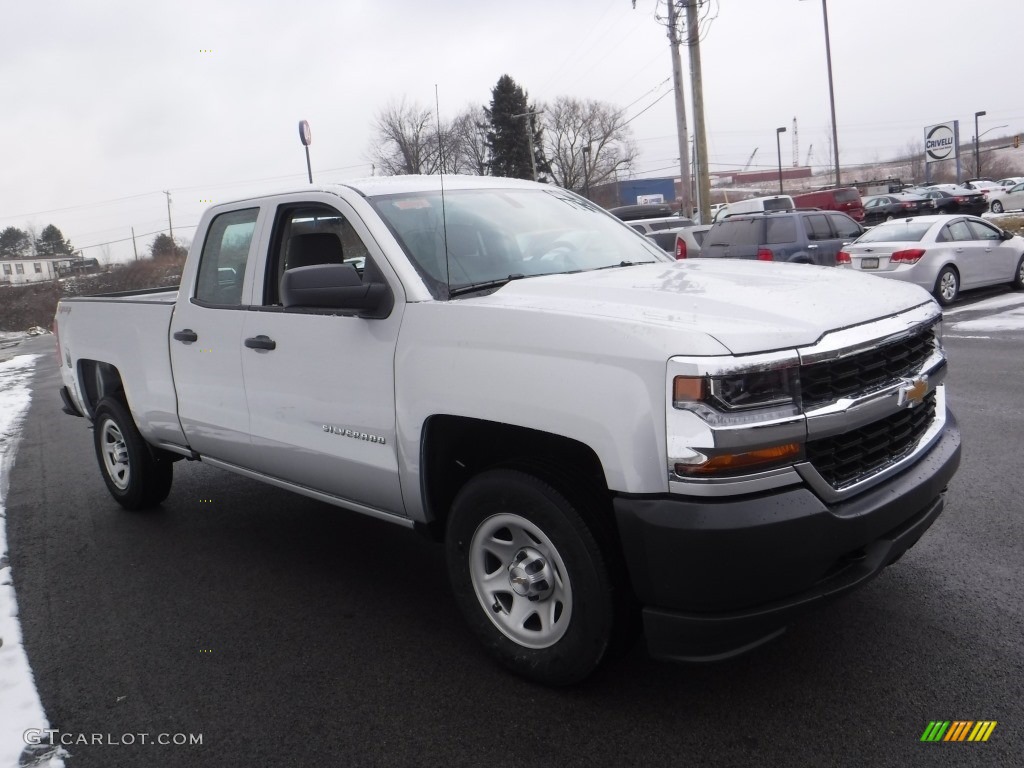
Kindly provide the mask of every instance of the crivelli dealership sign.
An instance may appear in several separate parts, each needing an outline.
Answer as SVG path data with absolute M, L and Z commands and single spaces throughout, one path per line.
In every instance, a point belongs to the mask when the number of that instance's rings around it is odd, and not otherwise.
M 926 163 L 937 162 L 958 157 L 958 120 L 926 127 L 924 134 Z

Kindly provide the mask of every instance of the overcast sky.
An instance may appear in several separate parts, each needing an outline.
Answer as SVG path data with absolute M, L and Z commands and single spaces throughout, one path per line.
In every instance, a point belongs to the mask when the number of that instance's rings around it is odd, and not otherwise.
M 35 0 L 4 5 L 0 51 L 0 227 L 56 224 L 84 255 L 117 260 L 131 258 L 131 241 L 98 245 L 139 235 L 140 252 L 167 223 L 166 189 L 171 192 L 175 236 L 190 239 L 206 201 L 226 201 L 263 188 L 306 185 L 305 157 L 296 130 L 300 118 L 311 122 L 313 179 L 325 182 L 370 175 L 369 147 L 375 115 L 392 99 L 433 107 L 436 83 L 443 120 L 470 104 L 487 105 L 498 77 L 509 73 L 536 103 L 566 95 L 627 108 L 640 152 L 636 176 L 665 176 L 678 169 L 669 46 L 656 12 L 665 15 L 664 1 L 632 0 L 318 0 L 77 0 Z M 1018 43 L 1024 27 L 1024 0 L 829 0 L 829 16 L 841 156 L 845 164 L 888 159 L 921 137 L 924 126 L 959 118 L 963 141 L 974 135 L 973 113 L 986 110 L 979 129 L 991 137 L 1024 131 Z M 829 109 L 822 11 L 820 0 L 710 0 L 710 17 L 701 47 L 711 170 L 742 167 L 756 147 L 754 166 L 775 166 L 775 127 L 784 126 L 782 161 L 792 165 L 792 120 L 798 119 L 800 162 L 813 144 L 812 165 L 828 164 Z

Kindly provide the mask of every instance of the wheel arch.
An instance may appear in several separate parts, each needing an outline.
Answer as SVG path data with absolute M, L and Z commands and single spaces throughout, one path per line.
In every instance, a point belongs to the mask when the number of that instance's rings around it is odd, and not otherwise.
M 484 470 L 500 467 L 520 469 L 538 477 L 597 514 L 594 505 L 610 509 L 610 498 L 607 480 L 599 457 L 590 447 L 572 438 L 529 428 L 461 416 L 435 415 L 425 421 L 420 444 L 420 481 L 428 535 L 439 540 L 443 538 L 449 509 L 458 492 L 468 480 Z
M 105 397 L 113 397 L 118 399 L 130 410 L 121 374 L 118 368 L 112 364 L 101 361 L 89 359 L 81 359 L 77 361 L 79 382 L 87 417 L 93 420 L 98 403 Z

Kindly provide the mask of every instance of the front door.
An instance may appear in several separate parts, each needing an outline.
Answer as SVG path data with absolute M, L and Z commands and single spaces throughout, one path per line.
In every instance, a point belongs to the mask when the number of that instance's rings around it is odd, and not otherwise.
M 253 468 L 263 473 L 375 509 L 404 515 L 398 477 L 394 388 L 394 359 L 404 303 L 396 299 L 388 317 L 370 319 L 347 313 L 282 306 L 279 285 L 284 269 L 321 263 L 349 263 L 362 274 L 370 264 L 383 264 L 383 256 L 361 222 L 339 199 L 332 205 L 299 202 L 279 204 L 267 254 L 262 298 L 244 315 L 243 346 L 242 367 L 251 422 Z M 385 277 L 398 299 L 398 281 L 391 274 Z

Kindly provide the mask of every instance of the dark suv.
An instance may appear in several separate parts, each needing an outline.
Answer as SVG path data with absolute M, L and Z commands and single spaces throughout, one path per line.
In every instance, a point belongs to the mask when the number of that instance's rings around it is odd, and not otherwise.
M 715 223 L 708 232 L 701 247 L 701 258 L 738 258 L 835 266 L 837 255 L 843 245 L 852 241 L 863 233 L 864 229 L 850 217 L 840 212 L 815 210 L 797 210 L 793 211 L 777 211 L 731 216 Z

